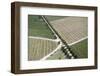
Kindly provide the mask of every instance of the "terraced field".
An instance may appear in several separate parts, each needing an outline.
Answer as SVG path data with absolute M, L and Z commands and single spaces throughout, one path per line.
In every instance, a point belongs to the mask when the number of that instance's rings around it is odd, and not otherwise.
M 88 26 L 87 20 L 88 22 L 87 17 L 67 17 L 65 18 L 51 21 L 48 22 L 50 22 L 53 27 L 65 41 L 69 44 L 79 40 L 80 39 L 85 37 L 89 34 L 87 34 L 88 30 L 87 32 Z M 48 17 L 46 18 L 49 20 Z
M 57 42 L 52 41 L 48 40 L 38 39 L 33 38 L 29 38 L 28 43 L 28 60 L 38 60 L 42 58 L 54 50 L 57 46 L 58 45 Z

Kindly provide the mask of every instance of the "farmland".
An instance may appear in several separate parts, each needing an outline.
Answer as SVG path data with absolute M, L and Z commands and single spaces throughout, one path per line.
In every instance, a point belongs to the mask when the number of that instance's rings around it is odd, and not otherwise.
M 28 48 L 29 46 L 28 51 L 28 60 L 38 60 L 42 58 L 54 50 L 57 46 L 57 42 L 46 40 L 41 39 L 29 38 L 28 43 Z
M 59 60 L 63 59 L 67 59 L 66 58 L 64 54 L 61 50 L 58 50 L 58 51 L 54 53 L 54 54 L 47 58 L 47 60 L 58 60 L 59 58 Z
M 87 18 L 85 17 L 67 17 L 65 18 L 52 21 L 49 21 L 53 27 L 65 41 L 69 44 L 74 42 L 82 38 L 87 36 Z
M 78 41 L 79 40 L 83 38 L 88 36 L 88 31 L 87 28 L 88 30 L 88 25 L 87 21 L 88 21 L 87 17 L 65 17 L 60 19 L 60 17 L 57 21 L 57 19 L 50 21 L 52 20 L 49 20 L 49 17 L 49 16 L 45 18 L 47 18 L 52 26 L 58 33 L 62 38 L 63 39 L 67 42 L 65 43 L 71 44 Z M 77 58 L 87 58 L 88 56 L 88 44 L 87 46 L 88 39 L 81 41 L 71 46 L 70 47 L 72 51 L 76 56 L 77 54 Z
M 41 37 L 53 39 L 55 38 L 52 32 L 47 25 L 42 19 L 41 16 L 33 15 L 29 15 L 28 18 L 28 35 L 30 36 Z
M 88 44 L 87 46 L 88 42 L 87 43 L 88 39 L 86 39 L 82 41 L 71 46 L 70 46 L 73 51 L 78 57 L 79 58 L 87 58 L 88 56 Z
M 88 34 L 88 25 L 87 21 L 88 23 L 88 18 L 86 17 L 77 17 L 61 16 L 42 16 L 32 15 L 28 15 L 28 58 L 29 62 L 31 60 L 39 60 L 44 59 L 48 60 L 63 59 L 80 58 L 87 58 L 88 56 L 88 40 L 89 39 L 84 39 L 85 37 L 87 38 Z M 58 48 L 60 49 L 55 50 L 56 48 Z M 60 44 L 60 48 L 59 48 L 59 44 Z M 63 44 L 64 46 L 64 47 L 62 46 Z M 62 49 L 63 47 L 63 51 Z M 81 40 L 82 39 L 84 40 Z
M 49 20 L 47 21 L 52 21 L 62 19 L 66 17 L 64 16 L 44 16 Z

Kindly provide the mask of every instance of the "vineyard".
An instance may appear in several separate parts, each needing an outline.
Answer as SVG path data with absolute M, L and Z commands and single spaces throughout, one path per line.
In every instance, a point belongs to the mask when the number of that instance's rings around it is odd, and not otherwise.
M 87 36 L 87 18 L 85 17 L 67 17 L 65 18 L 52 21 L 50 21 L 50 22 L 53 27 L 65 41 L 69 44 L 79 40 L 79 39 L 83 38 Z
M 38 60 L 42 58 L 54 50 L 57 46 L 57 42 L 52 41 L 48 40 L 38 39 L 33 38 L 29 38 L 28 43 L 28 48 L 29 46 L 28 51 L 29 49 L 28 53 L 29 55 L 28 56 L 28 60 Z
M 69 47 L 70 47 L 71 51 L 74 55 L 74 57 L 81 58 L 87 58 L 88 56 L 88 47 L 87 43 L 88 45 L 88 39 L 87 41 L 88 37 L 87 39 L 88 33 L 88 22 L 87 24 L 88 20 L 87 17 L 67 17 L 69 16 L 62 18 L 61 16 L 61 20 L 59 16 L 59 19 L 57 19 L 53 17 L 53 18 L 53 20 L 49 20 L 52 18 L 51 16 L 46 16 L 46 18 L 49 22 L 51 25 L 57 32 L 66 43 L 68 43 Z M 49 58 L 52 58 L 50 59 L 56 58 L 55 55 Z M 66 57 L 69 58 L 70 58 L 70 56 Z M 66 52 L 67 51 L 63 52 L 66 53 Z M 61 58 L 63 57 L 58 57 Z M 56 55 L 57 57 L 57 54 Z
M 88 47 L 87 42 L 88 42 L 87 38 L 88 34 L 88 22 L 87 24 L 88 20 L 87 17 L 77 17 L 61 16 L 41 16 L 33 15 L 29 15 L 28 18 L 29 22 L 28 20 L 28 37 L 29 35 L 28 40 L 28 59 L 29 61 L 34 60 L 53 60 L 58 59 L 56 60 L 65 59 L 70 59 L 83 58 L 87 58 L 88 56 Z

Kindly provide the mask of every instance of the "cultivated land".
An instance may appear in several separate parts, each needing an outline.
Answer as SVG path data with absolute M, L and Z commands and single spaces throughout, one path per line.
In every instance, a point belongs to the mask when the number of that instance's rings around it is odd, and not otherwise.
M 57 19 L 53 20 L 55 19 L 51 20 L 49 20 L 49 17 L 52 18 L 49 16 L 46 16 L 47 19 L 53 27 L 58 33 L 66 42 L 66 43 L 71 44 L 78 41 L 79 40 L 83 38 L 88 36 L 87 31 L 88 33 L 88 26 L 86 25 L 88 25 L 87 21 L 88 21 L 87 17 L 65 17 L 60 19 L 60 17 L 57 21 Z M 84 40 L 79 42 L 69 47 L 71 48 L 73 53 L 76 55 L 77 55 L 78 58 L 87 58 L 88 56 L 88 45 L 87 44 L 88 40 L 86 39 Z
M 50 40 L 52 41 L 48 40 L 47 39 L 55 39 L 55 36 L 54 35 L 48 26 L 43 20 L 41 16 L 31 15 L 29 15 L 28 18 L 28 37 L 29 35 L 28 42 L 28 60 L 38 60 L 42 58 L 51 52 L 55 49 L 56 49 L 57 45 L 57 42 Z M 46 37 L 46 40 L 45 39 Z
M 51 52 L 55 49 L 56 49 L 57 45 L 57 42 L 52 41 L 48 40 L 38 39 L 33 38 L 29 38 L 28 43 L 28 48 L 29 46 L 28 51 L 28 60 L 38 60 L 42 58 Z
M 28 18 L 28 35 L 30 36 L 41 37 L 53 39 L 55 38 L 54 35 L 50 29 L 47 25 L 43 20 L 41 16 L 31 15 L 29 15 Z
M 53 27 L 65 41 L 69 44 L 79 40 L 79 39 L 83 38 L 87 36 L 87 17 L 67 17 L 65 18 L 51 21 L 49 21 Z
M 62 19 L 66 17 L 64 16 L 44 16 L 49 20 L 47 21 L 52 21 Z
M 88 39 L 86 39 L 82 41 L 71 46 L 70 46 L 73 51 L 78 57 L 79 58 L 87 58 L 88 56 Z
M 85 17 L 73 17 L 51 16 L 45 16 L 46 19 L 50 24 L 56 31 L 62 39 L 66 41 L 66 42 L 70 47 L 71 48 L 73 53 L 79 58 L 87 58 L 88 56 L 88 44 L 87 46 L 88 39 L 86 39 L 72 45 L 71 44 L 78 41 L 79 40 L 83 38 L 88 36 L 87 31 L 88 24 L 87 22 L 87 18 Z M 30 15 L 28 17 L 28 37 L 29 35 L 28 44 L 28 60 L 39 60 L 43 58 L 47 55 L 54 51 L 58 46 L 58 42 L 56 40 L 59 40 L 59 38 L 57 39 L 56 38 L 53 31 L 51 31 L 51 30 L 48 26 L 48 24 L 44 21 L 42 16 Z M 58 49 L 57 51 L 52 54 L 48 57 L 45 59 L 50 60 L 67 59 L 67 57 L 68 55 L 64 53 L 61 49 Z
M 60 59 L 58 60 L 65 59 L 66 59 L 66 57 L 62 51 L 60 50 L 59 50 L 52 55 L 47 58 L 47 60 L 57 60 Z

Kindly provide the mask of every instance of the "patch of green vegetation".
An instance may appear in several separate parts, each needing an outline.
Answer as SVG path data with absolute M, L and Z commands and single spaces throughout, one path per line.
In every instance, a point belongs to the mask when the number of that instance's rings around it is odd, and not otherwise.
M 48 60 L 59 60 L 66 59 L 66 58 L 62 51 L 60 50 L 57 51 L 53 54 L 46 59 Z
M 43 20 L 41 16 L 33 15 L 28 15 L 28 35 L 31 36 L 42 37 L 54 39 L 56 37 L 54 35 L 48 26 Z
M 88 39 L 86 39 L 82 41 L 71 46 L 70 46 L 74 54 L 77 55 L 78 58 L 88 58 Z
M 64 18 L 67 16 L 44 16 L 49 20 L 47 21 L 52 21 Z

